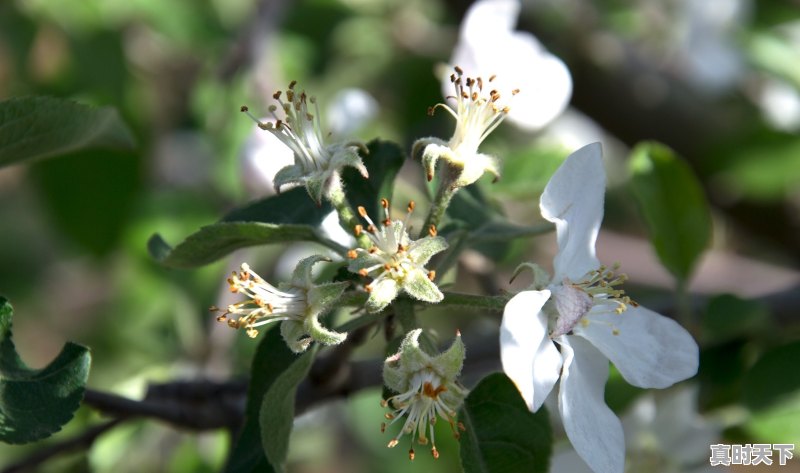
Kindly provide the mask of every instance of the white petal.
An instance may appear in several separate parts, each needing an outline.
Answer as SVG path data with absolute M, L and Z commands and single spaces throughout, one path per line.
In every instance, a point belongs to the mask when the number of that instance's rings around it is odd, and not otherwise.
M 664 388 L 695 375 L 698 367 L 698 346 L 690 334 L 675 321 L 643 307 L 630 307 L 620 315 L 610 311 L 597 311 L 597 307 L 586 316 L 590 324 L 576 326 L 574 333 L 587 339 L 615 364 L 626 381 L 635 386 L 646 388 Z
M 531 411 L 537 411 L 549 394 L 558 379 L 562 361 L 561 356 L 552 340 L 547 335 L 547 318 L 540 310 L 550 296 L 548 289 L 541 291 L 524 291 L 513 297 L 506 305 L 500 329 L 500 341 L 501 359 L 504 371 L 515 383 Z
M 624 469 L 625 453 L 624 435 L 620 421 L 604 402 L 604 389 L 608 376 L 608 360 L 587 342 L 579 337 L 565 336 L 559 339 L 564 359 L 559 396 L 559 408 L 566 433 L 578 454 L 597 473 L 622 473 Z
M 520 0 L 480 0 L 473 3 L 465 15 L 460 28 L 460 38 L 461 42 L 476 44 L 489 42 L 505 34 L 510 34 L 517 23 L 520 7 Z
M 518 32 L 504 36 L 496 35 L 494 39 L 477 44 L 461 42 L 457 45 L 452 60 L 452 65 L 460 65 L 467 75 L 487 77 L 497 75 L 491 86 L 501 92 L 501 104 L 511 107 L 507 118 L 522 128 L 533 130 L 541 128 L 548 124 L 565 109 L 571 96 L 572 84 L 569 71 L 561 60 L 547 51 L 533 36 L 527 33 Z M 520 89 L 519 95 L 511 97 L 510 91 Z M 452 94 L 452 85 L 448 82 L 448 93 Z M 503 50 L 504 54 L 497 54 L 497 50 Z M 509 61 L 509 56 L 515 60 Z
M 554 281 L 559 282 L 566 276 L 574 281 L 582 278 L 588 271 L 600 267 L 595 252 L 595 242 L 602 219 L 605 188 L 605 174 L 602 157 L 602 149 L 600 143 L 593 143 L 577 150 L 569 156 L 550 179 L 540 200 L 540 209 L 543 217 L 556 225 L 559 250 L 554 262 Z
M 538 129 L 544 127 L 564 110 L 571 96 L 572 84 L 568 69 L 561 60 L 551 54 L 530 33 L 513 31 L 519 13 L 520 5 L 518 0 L 484 0 L 473 3 L 462 23 L 460 37 L 451 59 L 451 65 L 461 67 L 467 76 L 487 78 L 496 74 L 492 87 L 500 92 L 502 104 L 510 106 L 509 120 L 525 129 Z M 441 82 L 445 96 L 454 94 L 448 72 Z M 520 88 L 520 93 L 510 100 L 510 91 Z

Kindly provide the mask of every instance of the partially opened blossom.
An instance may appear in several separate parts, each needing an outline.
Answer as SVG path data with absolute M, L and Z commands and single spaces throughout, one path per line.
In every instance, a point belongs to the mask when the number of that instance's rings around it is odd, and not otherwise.
M 379 312 L 398 296 L 401 291 L 418 300 L 433 303 L 440 302 L 444 296 L 433 281 L 436 272 L 429 271 L 424 267 L 432 256 L 446 249 L 448 245 L 445 239 L 437 235 L 434 227 L 429 228 L 429 235 L 413 241 L 408 234 L 408 218 L 413 210 L 414 202 L 409 203 L 406 220 L 394 220 L 389 217 L 389 201 L 383 198 L 384 219 L 375 225 L 362 206 L 358 208 L 359 214 L 369 223 L 366 229 L 359 225 L 356 229 L 356 234 L 366 233 L 372 244 L 369 249 L 357 248 L 347 253 L 351 261 L 347 270 L 372 279 L 364 288 L 370 293 L 366 303 L 366 309 L 370 312 Z
M 312 279 L 312 266 L 318 262 L 331 260 L 325 257 L 316 255 L 301 260 L 297 265 L 289 283 L 285 283 L 275 287 L 262 278 L 245 263 L 241 264 L 241 270 L 232 274 L 228 279 L 231 291 L 246 296 L 246 300 L 229 305 L 225 310 L 213 306 L 210 310 L 223 313 L 216 319 L 221 322 L 226 321 L 231 328 L 242 329 L 252 338 L 258 335 L 256 327 L 279 322 L 282 336 L 290 349 L 298 353 L 306 350 L 313 340 L 326 345 L 335 345 L 345 340 L 346 334 L 336 332 L 322 326 L 318 318 L 331 309 L 347 287 L 348 282 L 339 282 L 315 284 Z
M 520 0 L 478 0 L 470 7 L 461 24 L 458 42 L 453 52 L 450 64 L 461 68 L 467 76 L 488 78 L 496 75 L 493 87 L 503 96 L 515 89 L 520 89 L 509 111 L 508 118 L 515 124 L 527 130 L 540 129 L 549 123 L 565 109 L 571 96 L 572 84 L 569 71 L 561 60 L 547 51 L 531 33 L 514 30 L 520 11 Z M 448 77 L 442 77 L 442 89 L 445 96 L 450 95 L 452 87 Z
M 292 81 L 285 92 L 277 91 L 272 97 L 279 103 L 268 108 L 276 121 L 263 122 L 251 114 L 246 106 L 241 107 L 242 112 L 246 113 L 257 123 L 260 128 L 271 133 L 294 153 L 294 164 L 283 167 L 274 177 L 275 192 L 279 192 L 284 186 L 304 185 L 310 196 L 319 205 L 323 198 L 327 198 L 332 190 L 340 185 L 340 170 L 346 166 L 355 167 L 365 178 L 369 175 L 359 155 L 359 151 L 366 152 L 366 146 L 360 143 L 327 143 L 320 122 L 320 114 L 316 99 L 302 91 L 295 91 L 296 82 Z M 281 114 L 276 113 L 280 108 Z
M 501 355 L 504 371 L 515 383 L 532 412 L 538 410 L 559 379 L 558 405 L 565 430 L 577 453 L 596 473 L 620 473 L 624 470 L 625 444 L 620 421 L 604 402 L 604 389 L 608 376 L 608 361 L 613 362 L 625 380 L 635 386 L 645 388 L 664 388 L 695 375 L 698 365 L 698 346 L 687 331 L 674 321 L 638 305 L 627 297 L 621 287 L 626 277 L 600 264 L 595 255 L 595 242 L 603 214 L 605 175 L 600 144 L 593 144 L 577 150 L 565 161 L 549 182 L 541 198 L 540 207 L 543 217 L 555 224 L 559 249 L 553 264 L 554 275 L 549 279 L 541 268 L 527 265 L 535 269 L 533 289 L 516 294 L 506 305 L 501 326 Z
M 425 353 L 419 345 L 419 338 L 423 329 L 417 329 L 408 333 L 404 339 L 398 352 L 385 360 L 383 372 L 384 384 L 397 394 L 382 402 L 384 407 L 392 407 L 394 411 L 385 415 L 390 421 L 389 426 L 403 418 L 403 425 L 398 434 L 387 445 L 391 448 L 398 445 L 401 437 L 406 434 L 410 435 L 412 445 L 414 440 L 421 445 L 431 445 L 431 452 L 434 458 L 439 458 L 439 453 L 435 445 L 434 428 L 438 417 L 449 423 L 455 436 L 458 437 L 463 426 L 456 421 L 457 412 L 468 392 L 457 380 L 462 368 L 465 355 L 465 348 L 459 332 L 449 349 L 435 357 Z M 413 461 L 415 453 L 412 446 L 409 451 L 409 456 Z M 388 426 L 383 423 L 382 432 Z
M 441 108 L 453 116 L 456 121 L 455 130 L 450 140 L 446 141 L 433 137 L 420 139 L 414 145 L 411 155 L 418 155 L 418 149 L 422 149 L 422 163 L 429 181 L 433 178 L 437 164 L 440 160 L 445 161 L 447 184 L 454 188 L 463 187 L 476 182 L 486 171 L 499 178 L 499 165 L 495 157 L 478 152 L 478 147 L 485 139 L 503 120 L 510 109 L 505 98 L 494 87 L 495 76 L 486 78 L 465 76 L 462 69 L 456 65 L 449 79 L 454 91 L 447 98 L 453 102 L 453 106 L 441 103 L 431 108 L 428 113 L 432 115 L 436 108 Z M 518 93 L 516 89 L 508 93 L 509 97 Z

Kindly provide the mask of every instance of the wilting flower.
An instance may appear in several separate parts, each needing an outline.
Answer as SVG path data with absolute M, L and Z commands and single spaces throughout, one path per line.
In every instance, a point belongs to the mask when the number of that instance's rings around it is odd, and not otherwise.
M 275 322 L 281 322 L 281 334 L 291 350 L 298 353 L 306 350 L 313 340 L 326 345 L 335 345 L 345 340 L 346 334 L 335 332 L 323 327 L 318 320 L 319 316 L 331 309 L 347 287 L 348 282 L 339 282 L 320 284 L 313 284 L 311 269 L 313 265 L 320 261 L 331 261 L 326 257 L 315 255 L 302 260 L 297 264 L 289 283 L 280 284 L 277 288 L 267 282 L 243 263 L 240 272 L 234 272 L 228 279 L 231 292 L 244 294 L 249 299 L 228 306 L 226 311 L 212 306 L 211 311 L 223 312 L 216 320 L 226 321 L 230 327 L 244 329 L 252 339 L 258 335 L 257 327 Z
M 356 248 L 347 254 L 352 260 L 348 267 L 349 271 L 374 278 L 365 288 L 370 294 L 365 306 L 369 312 L 378 312 L 384 308 L 402 291 L 418 300 L 434 303 L 443 300 L 443 295 L 433 281 L 436 272 L 426 270 L 425 265 L 431 257 L 447 248 L 446 240 L 436 235 L 435 227 L 429 228 L 429 235 L 414 241 L 409 237 L 407 229 L 408 219 L 414 207 L 414 202 L 409 203 L 406 220 L 392 220 L 389 216 L 389 202 L 383 198 L 381 202 L 385 213 L 384 220 L 377 226 L 368 216 L 364 207 L 358 207 L 358 213 L 369 223 L 366 232 L 373 245 L 368 249 Z M 357 236 L 365 230 L 360 224 L 356 229 Z
M 608 361 L 613 362 L 625 380 L 635 386 L 645 388 L 664 388 L 694 375 L 698 366 L 698 347 L 688 332 L 673 320 L 642 307 L 630 300 L 619 286 L 625 278 L 600 264 L 595 255 L 595 240 L 602 220 L 605 178 L 600 144 L 592 144 L 573 153 L 562 165 L 547 185 L 539 203 L 543 217 L 556 224 L 559 251 L 554 261 L 554 275 L 551 280 L 541 268 L 529 265 L 534 271 L 534 290 L 520 292 L 509 301 L 505 308 L 501 329 L 501 358 L 505 372 L 514 381 L 531 410 L 537 411 L 560 378 L 559 409 L 566 433 L 581 458 L 597 473 L 618 473 L 624 470 L 625 446 L 621 423 L 604 402 L 604 388 L 608 375 Z
M 398 352 L 385 360 L 383 374 L 384 384 L 397 394 L 382 402 L 383 407 L 389 406 L 396 410 L 385 415 L 390 425 L 405 417 L 403 426 L 398 434 L 388 443 L 388 447 L 395 447 L 404 434 L 410 434 L 412 445 L 415 439 L 421 446 L 430 443 L 433 457 L 438 459 L 439 453 L 435 445 L 434 428 L 438 417 L 449 423 L 456 438 L 464 427 L 456 421 L 457 412 L 468 392 L 456 379 L 459 375 L 462 368 L 465 355 L 465 349 L 459 333 L 449 349 L 435 357 L 430 356 L 421 349 L 418 341 L 423 329 L 417 329 L 408 333 L 404 339 Z M 415 453 L 412 446 L 409 451 L 409 456 L 413 461 Z M 381 430 L 385 431 L 387 425 L 382 423 Z M 430 435 L 429 439 L 426 433 L 426 428 Z
M 241 107 L 242 112 L 247 113 L 261 128 L 270 132 L 294 152 L 294 164 L 282 168 L 274 177 L 275 192 L 288 185 L 304 185 L 312 199 L 319 204 L 339 182 L 341 169 L 346 166 L 355 167 L 365 178 L 369 175 L 359 155 L 359 150 L 366 152 L 366 147 L 359 142 L 326 144 L 324 135 L 321 128 L 319 108 L 315 98 L 306 95 L 305 90 L 299 93 L 294 90 L 296 82 L 292 81 L 285 93 L 286 102 L 281 98 L 283 92 L 279 91 L 272 95 L 279 105 L 270 105 L 269 110 L 276 122 L 263 122 L 251 114 L 246 106 Z M 276 113 L 279 108 L 283 111 L 283 119 Z M 309 108 L 309 104 L 313 105 L 313 115 Z
M 439 107 L 451 114 L 456 119 L 456 127 L 452 138 L 447 142 L 434 137 L 420 139 L 414 145 L 412 155 L 417 156 L 419 148 L 423 148 L 422 161 L 429 181 L 432 180 L 438 161 L 445 160 L 447 167 L 449 185 L 458 188 L 466 186 L 478 180 L 486 172 L 491 172 L 496 178 L 500 176 L 496 158 L 478 152 L 478 147 L 489 134 L 500 124 L 510 109 L 499 91 L 493 88 L 494 75 L 485 80 L 481 77 L 465 77 L 461 68 L 456 66 L 450 78 L 455 94 L 447 97 L 455 102 L 454 107 L 440 103 L 428 110 L 430 115 Z M 515 95 L 519 90 L 509 91 L 509 96 Z
M 496 75 L 493 87 L 504 95 L 519 86 L 521 92 L 516 97 L 508 115 L 509 120 L 520 127 L 531 130 L 542 128 L 560 114 L 567 105 L 571 96 L 572 84 L 569 71 L 561 60 L 547 51 L 531 33 L 513 30 L 519 16 L 520 0 L 478 0 L 470 7 L 461 25 L 459 39 L 449 64 L 460 66 L 468 76 L 486 78 Z M 442 88 L 445 96 L 450 95 L 451 85 L 446 77 L 442 77 Z

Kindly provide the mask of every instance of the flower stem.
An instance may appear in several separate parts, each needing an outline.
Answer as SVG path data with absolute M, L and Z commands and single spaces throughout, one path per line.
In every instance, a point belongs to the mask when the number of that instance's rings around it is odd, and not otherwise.
M 481 309 L 495 311 L 503 311 L 509 299 L 507 295 L 489 296 L 444 292 L 444 298 L 439 304 L 441 305 L 457 307 L 467 307 L 475 309 Z
M 458 188 L 452 185 L 450 179 L 442 179 L 439 184 L 436 197 L 435 198 L 420 232 L 419 238 L 427 236 L 431 225 L 438 227 L 438 226 Z
M 340 226 L 352 234 L 355 228 L 360 223 L 352 207 L 348 201 L 346 196 L 340 179 L 335 177 L 332 183 L 327 197 L 338 214 Z M 360 248 L 370 248 L 371 243 L 366 234 L 362 232 L 361 234 L 355 236 L 357 242 Z
M 465 307 L 495 311 L 502 311 L 509 299 L 508 295 L 490 296 L 477 295 L 448 292 L 444 292 L 444 299 L 437 304 L 440 306 Z M 337 305 L 342 306 L 363 306 L 366 302 L 369 293 L 361 291 L 346 291 L 339 300 Z M 377 320 L 384 315 L 381 313 L 364 316 Z M 410 299 L 405 299 L 410 303 L 415 303 Z M 404 298 L 397 298 L 396 302 Z
M 414 304 L 412 300 L 405 297 L 399 297 L 392 302 L 392 307 L 399 323 L 402 331 L 406 333 L 419 327 L 419 325 L 415 315 Z

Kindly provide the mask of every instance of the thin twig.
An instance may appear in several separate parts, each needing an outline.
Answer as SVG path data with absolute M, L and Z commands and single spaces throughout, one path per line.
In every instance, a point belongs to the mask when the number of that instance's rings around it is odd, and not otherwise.
M 18 473 L 35 471 L 36 467 L 54 457 L 75 451 L 88 449 L 98 437 L 118 424 L 123 421 L 121 419 L 115 419 L 90 428 L 78 435 L 38 450 L 25 458 L 4 468 L 0 473 Z

